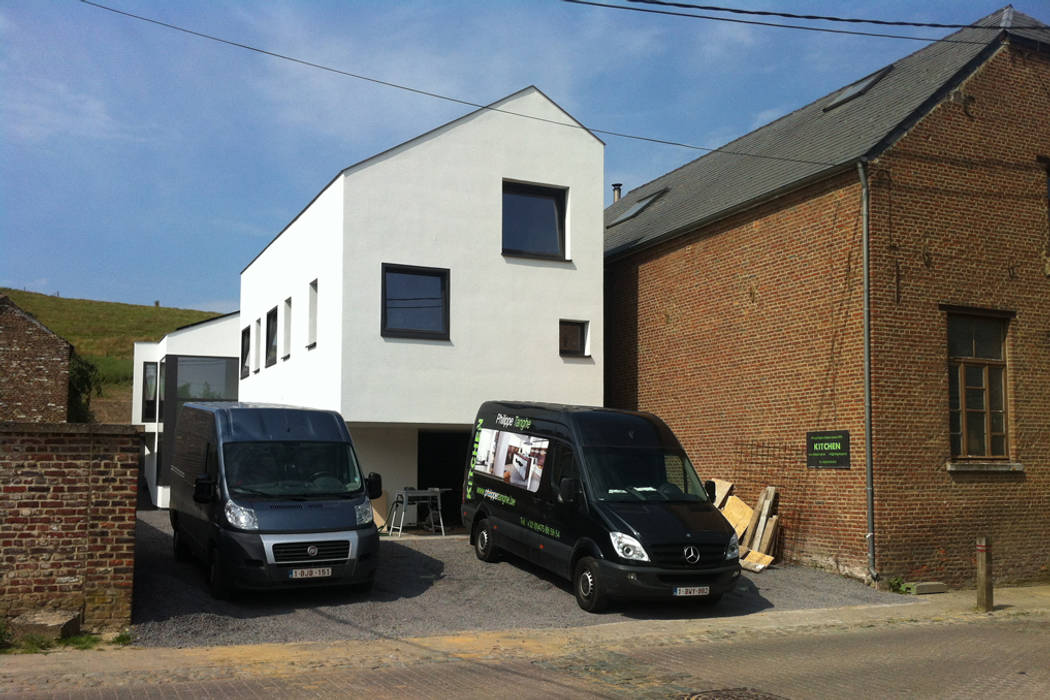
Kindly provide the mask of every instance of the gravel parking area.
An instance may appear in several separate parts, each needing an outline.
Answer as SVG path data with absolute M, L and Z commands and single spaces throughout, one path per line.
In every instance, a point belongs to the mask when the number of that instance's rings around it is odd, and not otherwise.
M 465 537 L 402 539 L 383 537 L 377 584 L 370 594 L 355 594 L 338 588 L 238 594 L 230 601 L 214 601 L 207 592 L 202 564 L 174 562 L 167 510 L 142 510 L 138 513 L 132 634 L 137 645 L 174 647 L 282 642 L 389 639 L 508 628 L 564 628 L 633 619 L 678 619 L 748 615 L 767 609 L 787 610 L 903 602 L 899 595 L 878 592 L 858 582 L 806 567 L 775 567 L 758 574 L 745 573 L 737 588 L 715 606 L 652 604 L 620 604 L 607 614 L 595 615 L 579 610 L 568 583 L 520 559 L 510 558 L 491 565 L 477 560 Z

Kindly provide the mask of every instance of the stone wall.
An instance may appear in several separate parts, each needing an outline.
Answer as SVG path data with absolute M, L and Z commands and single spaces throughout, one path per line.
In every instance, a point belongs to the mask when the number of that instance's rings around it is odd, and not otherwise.
M 131 426 L 80 424 L 0 423 L 0 617 L 12 617 L 31 610 L 50 609 L 81 611 L 85 630 L 124 629 L 131 621 L 138 465 L 141 451 L 141 433 Z
M 0 295 L 0 420 L 35 422 L 61 422 L 67 420 L 68 408 L 69 365 L 72 348 L 68 342 L 55 334 L 15 304 L 5 295 Z

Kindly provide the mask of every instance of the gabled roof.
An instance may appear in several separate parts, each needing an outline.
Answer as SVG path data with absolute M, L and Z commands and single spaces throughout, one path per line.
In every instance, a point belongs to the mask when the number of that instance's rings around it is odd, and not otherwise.
M 974 23 L 980 27 L 963 29 L 740 138 L 628 193 L 605 211 L 605 251 L 607 258 L 629 253 L 686 232 L 806 184 L 856 166 L 857 162 L 878 156 L 986 60 L 1007 39 L 1047 50 L 1050 46 L 1050 28 L 1008 6 Z M 633 216 L 613 224 L 631 207 L 655 193 L 666 190 L 664 194 Z
M 14 313 L 23 317 L 30 322 L 34 324 L 48 334 L 63 342 L 68 346 L 72 348 L 73 344 L 53 331 L 37 319 L 34 315 L 18 306 L 7 294 L 0 294 L 0 308 L 7 307 Z

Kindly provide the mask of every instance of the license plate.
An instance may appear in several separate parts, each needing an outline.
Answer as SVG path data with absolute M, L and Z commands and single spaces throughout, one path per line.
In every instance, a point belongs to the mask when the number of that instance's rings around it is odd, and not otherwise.
M 699 586 L 697 587 L 676 587 L 673 592 L 673 596 L 705 596 L 710 594 L 710 586 Z
M 328 577 L 332 576 L 332 570 L 329 566 L 324 568 L 316 568 L 294 569 L 290 570 L 290 579 L 302 579 Z

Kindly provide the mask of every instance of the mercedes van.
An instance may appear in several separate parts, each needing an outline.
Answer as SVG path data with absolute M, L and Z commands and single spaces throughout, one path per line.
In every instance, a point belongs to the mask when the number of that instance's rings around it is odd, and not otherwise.
M 478 411 L 464 481 L 462 515 L 478 559 L 492 562 L 504 551 L 529 560 L 571 581 L 578 604 L 585 610 L 598 613 L 613 599 L 659 599 L 716 602 L 740 576 L 738 541 L 733 528 L 713 504 L 713 482 L 702 483 L 678 441 L 666 424 L 651 414 L 590 407 L 511 402 L 485 402 Z
M 379 539 L 370 501 L 381 493 L 381 479 L 376 473 L 363 477 L 346 425 L 337 412 L 269 405 L 225 402 L 186 403 L 180 410 L 172 465 L 170 514 L 175 557 L 181 560 L 193 555 L 207 563 L 209 588 L 216 598 L 226 597 L 234 588 L 257 589 L 326 585 L 348 585 L 361 592 L 371 589 L 378 561 Z

